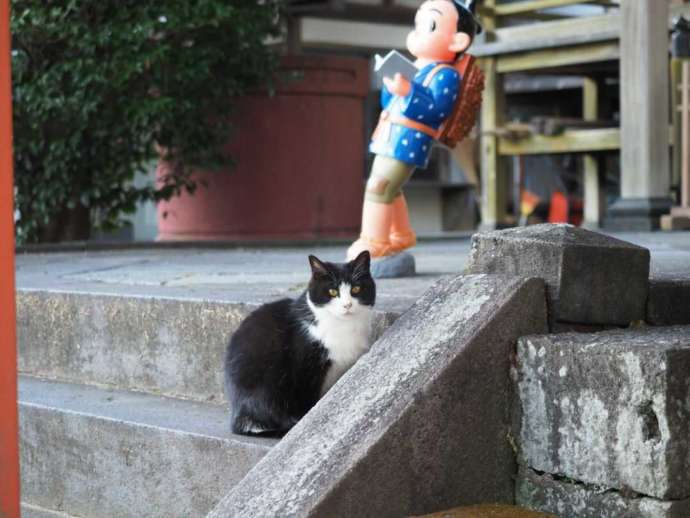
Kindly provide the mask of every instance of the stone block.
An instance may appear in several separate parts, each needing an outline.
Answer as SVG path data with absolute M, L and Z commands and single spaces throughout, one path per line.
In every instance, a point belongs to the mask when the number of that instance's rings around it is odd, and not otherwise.
M 229 489 L 239 481 L 277 441 L 231 435 L 228 431 L 228 413 L 225 407 L 134 393 L 39 380 L 22 376 L 19 385 L 19 411 L 22 501 L 37 508 L 35 513 L 65 512 L 68 516 L 157 518 L 205 516 Z
M 690 498 L 690 327 L 679 327 L 645 328 L 588 334 L 569 334 L 523 337 L 518 341 L 518 391 L 522 409 L 520 437 L 521 463 L 538 471 L 562 475 L 580 481 L 622 491 L 627 490 L 664 500 Z
M 513 504 L 516 463 L 510 440 L 512 402 L 515 396 L 509 374 L 517 338 L 535 329 L 547 330 L 544 281 L 517 277 L 478 275 L 442 279 L 409 308 L 258 465 L 221 502 L 209 517 L 244 517 L 273 516 L 327 517 L 346 516 L 387 518 L 422 514 L 442 508 L 490 502 Z
M 487 273 L 541 277 L 546 281 L 548 287 L 550 318 L 554 321 L 593 325 L 627 325 L 632 321 L 644 320 L 648 286 L 650 255 L 647 249 L 604 235 L 570 225 L 560 224 L 544 224 L 476 234 L 472 238 L 472 245 L 467 273 Z
M 646 319 L 648 323 L 658 326 L 681 325 L 690 325 L 690 278 L 665 278 L 660 276 L 650 279 Z
M 401 252 L 394 255 L 375 259 L 371 261 L 371 275 L 376 279 L 393 278 L 412 277 L 416 275 L 416 262 L 414 256 L 408 252 Z
M 585 484 L 572 480 L 554 477 L 548 474 L 540 474 L 529 469 L 521 468 L 518 474 L 516 493 L 516 502 L 533 509 L 555 514 L 561 518 L 685 518 L 690 517 L 690 500 L 665 501 L 638 495 L 633 492 L 622 492 Z
M 530 510 L 520 507 L 510 505 L 490 504 L 482 504 L 480 505 L 460 507 L 436 513 L 415 517 L 416 518 L 557 518 L 553 515 Z
M 19 291 L 17 298 L 18 364 L 19 372 L 40 377 L 76 383 L 95 384 L 217 403 L 223 402 L 223 356 L 230 336 L 244 319 L 258 305 L 252 304 L 137 296 L 115 296 L 84 293 L 66 293 L 47 291 Z M 398 315 L 376 311 L 371 333 L 377 338 Z

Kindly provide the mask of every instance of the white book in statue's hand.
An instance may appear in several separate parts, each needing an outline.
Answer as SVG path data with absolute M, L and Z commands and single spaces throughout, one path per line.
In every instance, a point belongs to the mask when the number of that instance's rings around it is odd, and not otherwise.
M 418 70 L 414 63 L 408 59 L 398 51 L 392 50 L 384 57 L 377 54 L 375 57 L 375 61 L 374 72 L 380 77 L 388 77 L 392 79 L 396 73 L 400 73 L 404 77 L 412 82 L 414 78 L 418 71 Z

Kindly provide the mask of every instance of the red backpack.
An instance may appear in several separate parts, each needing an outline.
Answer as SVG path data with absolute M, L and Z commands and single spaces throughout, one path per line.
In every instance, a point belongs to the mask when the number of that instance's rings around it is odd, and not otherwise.
M 482 100 L 482 94 L 485 83 L 485 76 L 476 63 L 476 58 L 466 53 L 453 64 L 442 64 L 435 66 L 426 77 L 423 86 L 428 87 L 436 73 L 442 69 L 451 67 L 458 71 L 462 79 L 458 97 L 448 118 L 437 130 L 425 124 L 385 110 L 381 112 L 379 123 L 372 137 L 373 141 L 379 138 L 388 139 L 391 123 L 402 125 L 426 134 L 443 144 L 451 148 L 466 137 L 474 127 Z
M 444 145 L 452 148 L 469 134 L 476 122 L 482 100 L 482 95 L 485 85 L 485 75 L 477 65 L 475 56 L 464 54 L 452 65 L 458 72 L 462 80 L 459 94 L 451 113 L 445 122 L 441 125 L 435 138 Z M 438 65 L 429 73 L 423 85 L 428 86 L 437 71 L 451 65 Z

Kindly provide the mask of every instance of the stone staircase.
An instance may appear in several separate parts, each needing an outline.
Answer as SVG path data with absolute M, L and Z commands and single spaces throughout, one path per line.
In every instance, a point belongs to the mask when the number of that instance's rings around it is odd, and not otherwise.
M 609 237 L 562 225 L 548 225 L 475 235 L 466 274 L 441 279 L 398 318 L 396 300 L 388 300 L 375 321 L 376 344 L 281 442 L 230 435 L 222 390 L 222 354 L 229 335 L 256 304 L 162 296 L 85 293 L 62 289 L 22 289 L 18 294 L 21 450 L 24 515 L 33 518 L 54 516 L 279 517 L 404 516 L 481 503 L 516 504 L 563 518 L 690 517 L 690 354 L 690 281 L 687 276 L 650 282 L 650 251 Z
M 66 511 L 69 515 L 94 517 L 105 516 L 202 516 L 265 455 L 275 442 L 267 439 L 253 439 L 228 434 L 225 408 L 219 406 L 123 390 L 105 389 L 86 385 L 46 381 L 23 375 L 19 385 L 21 450 L 23 500 L 37 508 Z M 25 508 L 24 516 L 31 515 Z
M 222 405 L 222 349 L 228 333 L 237 326 L 249 308 L 243 306 L 136 297 L 118 297 L 84 294 L 28 291 L 18 293 L 19 386 L 22 488 L 25 515 L 31 516 L 36 507 L 77 516 L 203 516 L 277 441 L 233 436 L 228 431 L 227 411 Z
M 517 343 L 515 376 L 519 403 L 514 406 L 519 467 L 516 486 L 516 503 L 565 518 L 678 518 L 690 516 L 690 325 L 657 325 L 673 323 L 690 324 L 689 288 L 687 278 L 660 282 L 649 278 L 649 251 L 638 246 L 571 226 L 540 226 L 476 235 L 473 242 L 469 271 L 494 273 L 505 271 L 545 278 L 548 288 L 550 334 L 521 337 Z
M 116 296 L 29 290 L 18 292 L 19 393 L 23 515 L 39 517 L 53 511 L 73 516 L 191 517 L 205 515 L 278 441 L 274 439 L 252 438 L 230 434 L 222 386 L 222 360 L 227 339 L 254 305 L 169 299 L 161 297 Z M 392 313 L 378 313 L 375 328 L 377 335 L 397 316 Z

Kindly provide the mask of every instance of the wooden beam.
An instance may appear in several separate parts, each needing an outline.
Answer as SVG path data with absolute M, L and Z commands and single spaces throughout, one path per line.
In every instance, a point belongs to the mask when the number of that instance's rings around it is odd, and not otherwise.
M 15 247 L 13 206 L 14 202 L 12 146 L 12 121 L 9 4 L 9 0 L 0 0 L 0 516 L 10 518 L 18 518 L 20 514 L 17 395 L 16 334 L 14 259 Z
M 618 5 L 606 0 L 528 0 L 526 1 L 516 2 L 508 4 L 500 4 L 495 6 L 493 10 L 496 16 L 502 17 L 548 9 L 578 4 L 587 3 L 597 4 L 609 6 Z
M 619 45 L 615 42 L 606 42 L 547 49 L 504 55 L 497 58 L 499 73 L 503 73 L 552 68 L 589 63 L 612 61 L 618 60 L 620 54 Z
M 335 8 L 305 14 L 322 18 L 373 23 L 378 23 L 400 25 L 404 25 L 409 28 L 413 26 L 417 8 L 413 8 L 393 5 L 388 6 L 382 5 L 373 5 L 353 4 L 349 3 L 340 8 Z
M 386 52 L 391 49 L 405 50 L 405 41 L 410 30 L 409 26 L 387 25 L 359 22 L 340 21 L 317 18 L 300 18 L 301 25 L 302 43 L 303 48 L 321 48 L 330 49 L 337 48 L 358 49 L 370 53 L 372 49 Z
M 472 47 L 472 54 L 481 57 L 498 55 L 589 43 L 619 40 L 620 35 L 621 17 L 619 13 L 596 16 L 580 17 L 557 21 L 529 24 L 500 28 L 496 28 L 490 41 L 475 43 Z M 671 6 L 668 22 L 669 31 L 672 27 L 674 18 L 681 15 L 690 16 L 690 3 Z
M 616 40 L 620 32 L 620 17 L 616 15 L 590 16 L 563 20 L 521 25 L 496 29 L 494 41 L 484 43 L 479 42 L 472 47 L 472 53 L 477 56 L 500 55 L 509 53 L 580 44 Z
M 522 140 L 512 140 L 505 138 L 499 138 L 499 155 L 519 155 L 590 152 L 611 151 L 620 149 L 620 130 L 616 128 L 607 128 L 605 129 L 575 130 L 567 130 L 561 135 L 550 137 L 536 134 Z

